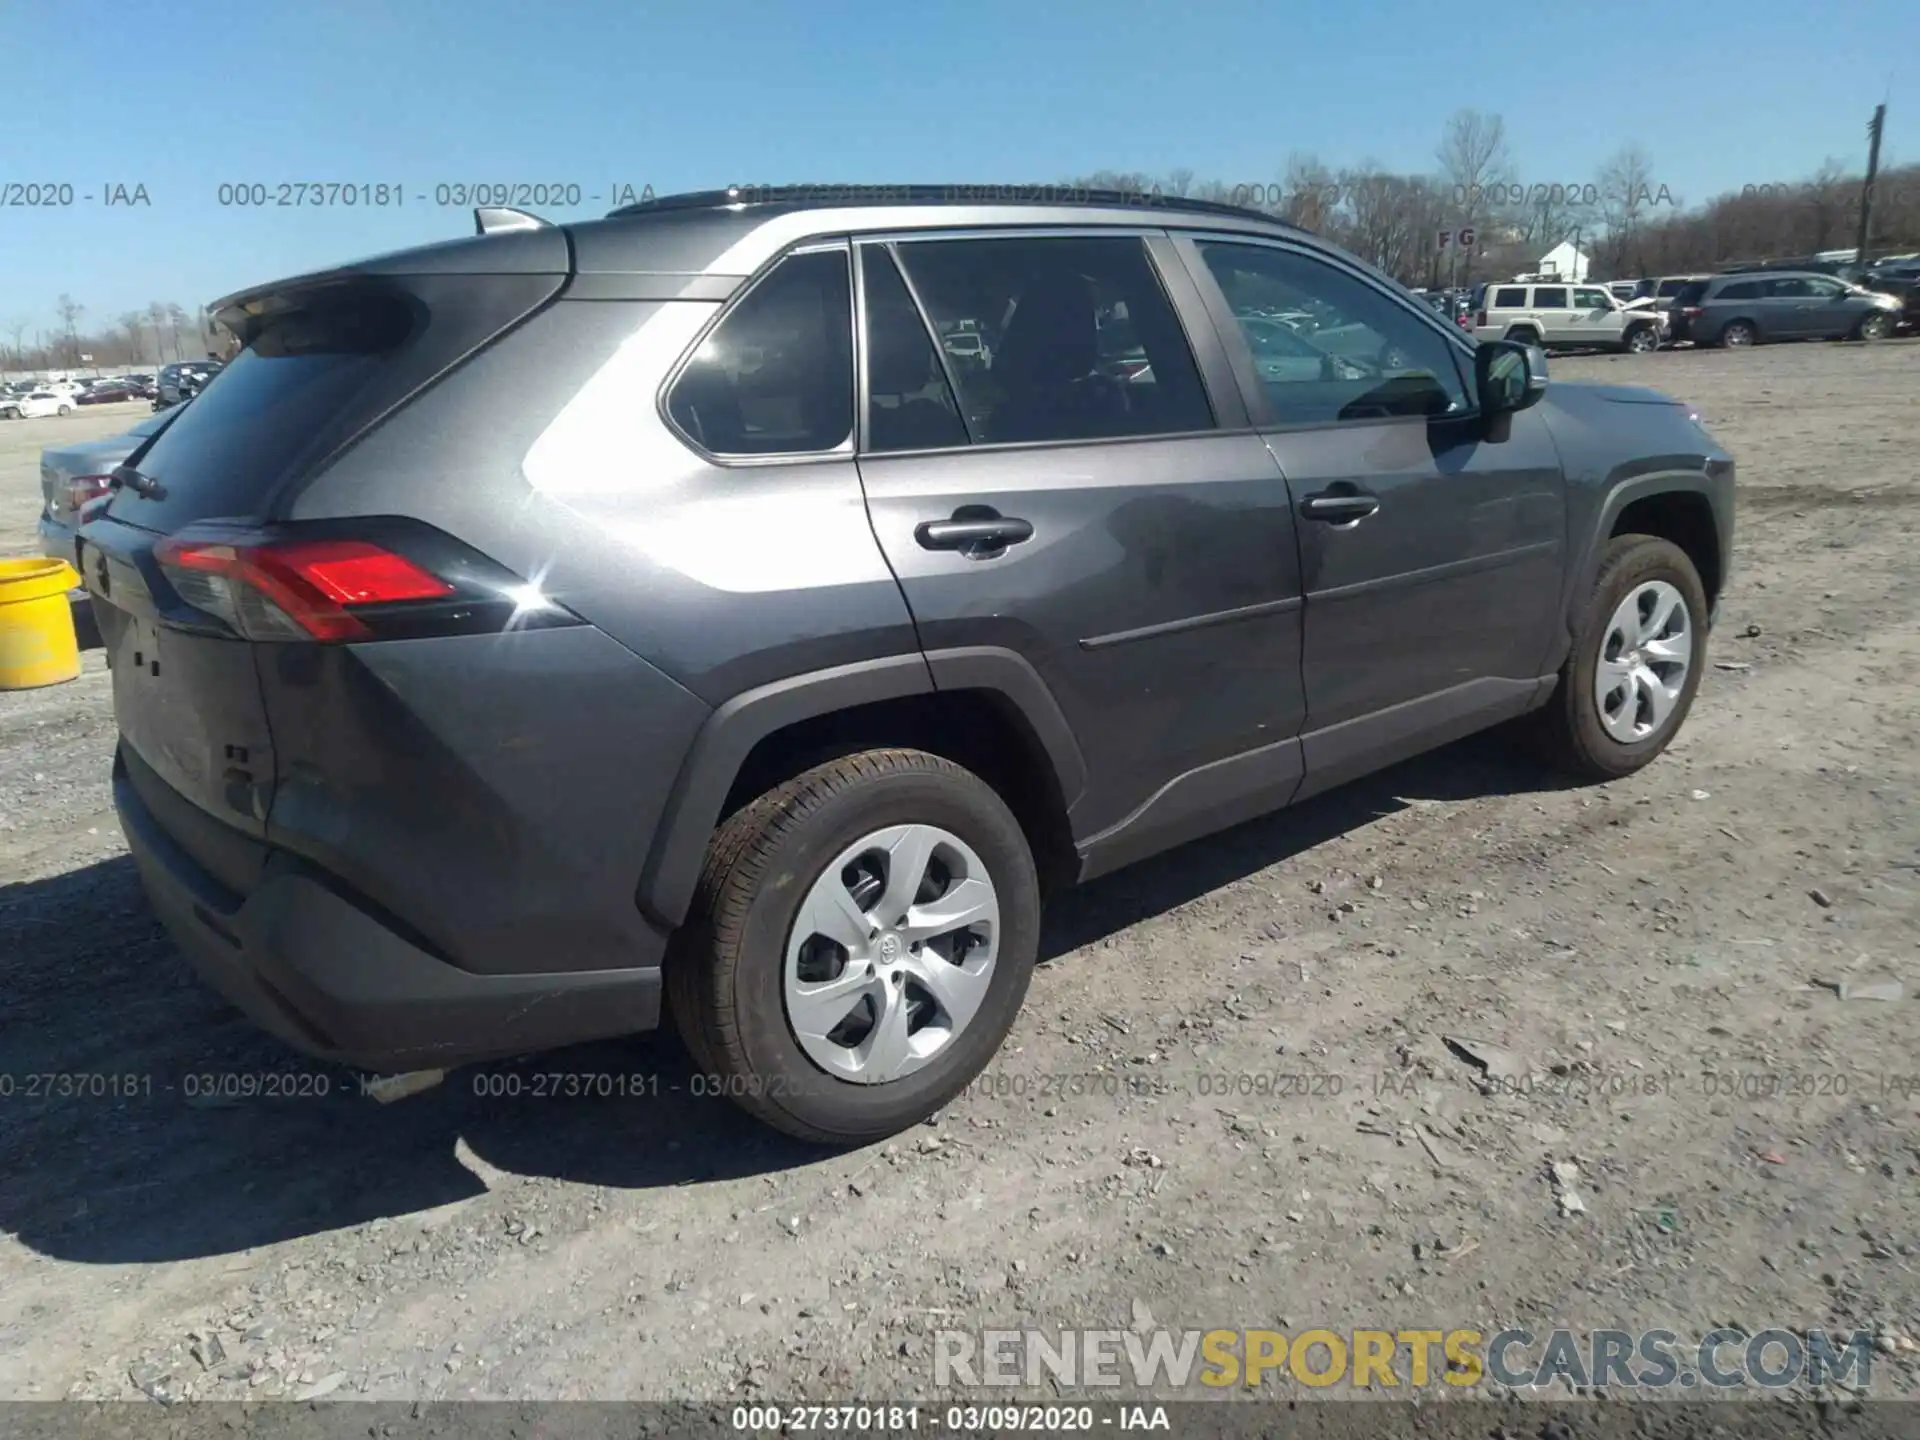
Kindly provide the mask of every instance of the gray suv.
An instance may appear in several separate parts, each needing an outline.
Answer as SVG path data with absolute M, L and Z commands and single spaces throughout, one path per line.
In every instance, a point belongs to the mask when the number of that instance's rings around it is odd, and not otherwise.
M 790 1134 L 840 1144 L 886 1135 L 938 1110 L 989 1061 L 1017 1016 L 1039 948 L 1042 895 L 1299 800 L 1468 732 L 1524 716 L 1574 774 L 1598 780 L 1638 770 L 1668 745 L 1693 700 L 1732 542 L 1734 465 L 1684 405 L 1643 388 L 1549 383 L 1537 350 L 1471 340 L 1382 275 L 1303 231 L 1227 205 L 902 187 L 890 193 L 679 196 L 562 229 L 514 212 L 482 212 L 478 235 L 256 288 L 216 307 L 246 346 L 179 417 L 128 459 L 80 535 L 81 563 L 110 656 L 118 729 L 115 801 L 153 905 L 204 978 L 293 1047 L 367 1068 L 428 1070 L 674 1024 L 715 1088 Z M 1257 364 L 1255 313 L 1313 314 L 1294 365 Z M 968 319 L 993 330 L 991 359 L 938 341 Z
M 1745 347 L 1765 341 L 1809 339 L 1880 340 L 1893 334 L 1902 315 L 1903 300 L 1817 272 L 1747 272 L 1726 274 L 1690 283 L 1677 294 L 1669 314 L 1669 340 L 1705 346 Z

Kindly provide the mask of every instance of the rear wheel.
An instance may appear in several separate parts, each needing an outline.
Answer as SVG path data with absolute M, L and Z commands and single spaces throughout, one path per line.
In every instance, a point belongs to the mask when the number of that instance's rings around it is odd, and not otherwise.
M 1572 649 L 1560 673 L 1558 688 L 1540 718 L 1551 757 L 1564 769 L 1583 779 L 1602 780 L 1628 775 L 1649 763 L 1669 744 L 1685 718 L 1698 687 L 1705 650 L 1706 598 L 1698 573 L 1685 552 L 1667 540 L 1645 535 L 1622 535 L 1608 543 Z
M 1737 320 L 1728 323 L 1721 332 L 1718 343 L 1724 348 L 1746 348 L 1758 343 L 1758 331 L 1749 321 Z
M 820 765 L 762 795 L 729 818 L 712 839 L 692 910 L 668 961 L 668 999 L 676 1025 L 713 1093 L 729 1096 L 760 1120 L 801 1139 L 844 1146 L 878 1139 L 918 1122 L 947 1104 L 977 1075 L 1004 1041 L 1024 998 L 1039 944 L 1039 891 L 1033 858 L 1019 824 L 1000 797 L 977 776 L 945 759 L 911 749 L 865 751 Z

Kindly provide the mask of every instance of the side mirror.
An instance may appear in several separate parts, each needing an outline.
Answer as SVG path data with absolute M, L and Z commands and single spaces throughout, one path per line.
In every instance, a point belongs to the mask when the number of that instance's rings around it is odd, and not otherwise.
M 1477 347 L 1475 356 L 1476 388 L 1482 415 L 1489 418 L 1525 409 L 1537 402 L 1545 391 L 1548 378 L 1546 355 L 1542 349 L 1512 341 L 1486 341 Z

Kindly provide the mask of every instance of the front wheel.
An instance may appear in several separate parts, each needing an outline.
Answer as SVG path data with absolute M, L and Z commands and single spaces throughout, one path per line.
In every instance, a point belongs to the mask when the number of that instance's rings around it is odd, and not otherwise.
M 1609 540 L 1570 655 L 1561 670 L 1556 692 L 1541 716 L 1549 751 L 1560 767 L 1585 780 L 1604 780 L 1625 776 L 1645 766 L 1666 748 L 1684 720 L 1697 690 L 1705 652 L 1707 604 L 1699 573 L 1685 552 L 1667 540 L 1645 535 L 1622 535 Z
M 1892 333 L 1893 325 L 1890 317 L 1883 312 L 1873 312 L 1863 317 L 1857 328 L 1856 334 L 1858 339 L 1869 342 L 1882 340 Z
M 1631 330 L 1625 338 L 1624 347 L 1627 353 L 1641 354 L 1653 352 L 1659 348 L 1659 339 L 1657 331 L 1652 326 L 1641 326 Z
M 674 1021 L 707 1086 L 774 1127 L 804 1140 L 843 1146 L 877 1140 L 923 1120 L 956 1097 L 998 1051 L 1023 1002 L 1038 949 L 1040 899 L 1034 860 L 1019 824 L 999 795 L 974 774 L 942 758 L 915 750 L 882 748 L 824 763 L 767 792 L 728 818 L 712 839 L 692 910 L 667 962 L 668 999 Z

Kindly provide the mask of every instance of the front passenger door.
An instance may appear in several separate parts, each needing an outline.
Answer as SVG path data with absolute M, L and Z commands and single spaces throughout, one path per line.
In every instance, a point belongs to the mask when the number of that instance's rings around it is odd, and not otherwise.
M 1306 794 L 1521 710 L 1535 694 L 1557 622 L 1565 546 L 1563 478 L 1558 453 L 1539 407 L 1519 412 L 1494 433 L 1482 425 L 1470 387 L 1471 352 L 1376 281 L 1316 250 L 1279 241 L 1197 236 L 1179 243 L 1224 328 L 1252 304 L 1319 304 L 1372 336 L 1372 351 L 1394 363 L 1374 363 L 1356 378 L 1290 382 L 1258 372 L 1243 344 L 1234 355 L 1255 421 L 1285 475 L 1297 518 L 1305 599 L 1304 649 Z
M 1091 867 L 1101 869 L 1286 803 L 1301 777 L 1300 573 L 1289 493 L 1266 446 L 1246 426 L 1242 399 L 1189 277 L 1168 250 L 1164 279 L 1143 234 L 1049 235 L 908 235 L 858 244 L 866 413 L 859 463 L 874 531 L 906 597 L 939 688 L 968 684 L 966 650 L 1010 651 L 1042 678 L 1076 736 L 1087 762 L 1087 791 L 1069 819 Z M 939 350 L 930 338 L 970 320 L 992 335 L 985 359 Z M 1177 302 L 1199 322 L 1191 345 Z

